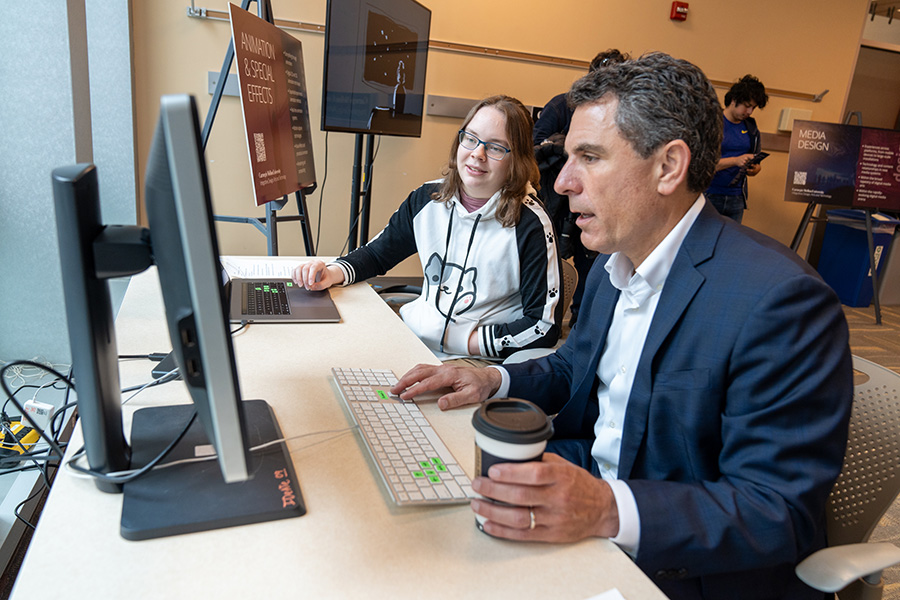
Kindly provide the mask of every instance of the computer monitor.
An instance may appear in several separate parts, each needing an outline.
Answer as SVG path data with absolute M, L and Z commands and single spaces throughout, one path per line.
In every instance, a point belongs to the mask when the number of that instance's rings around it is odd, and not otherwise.
M 328 0 L 326 12 L 325 53 L 323 81 L 322 130 L 400 136 L 420 137 L 424 105 L 425 79 L 431 15 L 431 11 L 414 0 Z
M 251 453 L 249 448 L 282 437 L 269 405 L 261 400 L 242 401 L 228 322 L 218 249 L 196 106 L 191 96 L 163 96 L 158 124 L 147 163 L 145 197 L 149 228 L 101 224 L 97 172 L 91 164 L 55 169 L 53 176 L 62 272 L 79 413 L 88 462 L 93 471 L 106 474 L 145 465 L 169 444 L 197 411 L 197 419 L 166 460 L 193 458 L 201 448 L 214 447 L 218 461 L 192 462 L 150 472 L 122 486 L 110 479 L 97 479 L 98 488 L 108 492 L 124 491 L 121 533 L 128 539 L 143 539 L 301 515 L 305 513 L 299 486 L 284 443 Z M 130 445 L 123 432 L 115 335 L 107 279 L 143 271 L 152 261 L 157 266 L 173 353 L 193 404 L 143 408 L 134 413 Z
M 160 115 L 148 158 L 145 176 L 145 201 L 153 259 L 157 266 L 171 341 L 179 371 L 188 387 L 200 420 L 216 448 L 223 477 L 227 483 L 246 480 L 248 476 L 243 418 L 240 401 L 241 396 L 225 306 L 217 241 L 212 218 L 211 199 L 205 165 L 196 134 L 196 109 L 189 95 L 162 97 Z

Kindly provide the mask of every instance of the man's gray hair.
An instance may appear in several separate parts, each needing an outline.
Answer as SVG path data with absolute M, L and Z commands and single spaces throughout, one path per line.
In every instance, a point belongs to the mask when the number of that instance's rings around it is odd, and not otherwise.
M 610 64 L 579 79 L 568 93 L 568 103 L 572 107 L 598 102 L 607 95 L 618 100 L 615 122 L 622 137 L 628 141 L 637 154 L 646 159 L 656 150 L 670 141 L 681 139 L 689 146 L 691 159 L 687 180 L 688 190 L 701 194 L 710 184 L 720 155 L 723 129 L 721 108 L 713 87 L 700 69 L 689 62 L 656 51 L 640 57 Z

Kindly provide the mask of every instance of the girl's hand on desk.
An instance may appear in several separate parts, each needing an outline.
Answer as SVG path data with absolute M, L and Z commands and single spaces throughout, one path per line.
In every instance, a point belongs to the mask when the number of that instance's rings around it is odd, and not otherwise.
M 343 274 L 338 266 L 327 266 L 322 260 L 314 260 L 299 264 L 293 271 L 292 278 L 295 283 L 309 290 L 317 291 L 326 289 L 334 285 L 343 283 Z

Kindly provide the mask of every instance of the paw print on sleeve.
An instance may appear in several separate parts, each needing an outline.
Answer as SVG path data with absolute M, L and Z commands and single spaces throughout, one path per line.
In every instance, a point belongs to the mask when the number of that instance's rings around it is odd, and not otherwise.
M 546 235 L 546 239 L 549 246 L 554 244 L 554 236 L 552 232 L 548 232 Z
M 559 292 L 557 288 L 553 288 L 548 291 L 548 295 L 550 299 L 555 299 L 557 296 Z

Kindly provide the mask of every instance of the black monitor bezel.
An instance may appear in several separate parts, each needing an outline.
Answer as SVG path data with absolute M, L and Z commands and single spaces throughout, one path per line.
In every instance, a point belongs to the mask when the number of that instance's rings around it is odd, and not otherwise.
M 381 127 L 360 127 L 336 125 L 329 118 L 329 109 L 331 105 L 328 95 L 331 90 L 329 75 L 333 67 L 329 61 L 334 52 L 332 36 L 336 28 L 344 31 L 348 25 L 341 23 L 335 23 L 335 17 L 339 17 L 352 13 L 347 8 L 349 3 L 361 10 L 366 5 L 373 4 L 372 0 L 328 0 L 326 8 L 325 42 L 324 53 L 321 115 L 321 130 L 339 132 L 407 137 L 420 137 L 425 113 L 425 83 L 427 68 L 431 18 L 431 10 L 416 0 L 380 0 L 383 2 L 402 3 L 405 7 L 380 11 L 389 14 L 389 18 L 401 20 L 411 11 L 422 10 L 422 17 L 427 17 L 424 36 L 418 43 L 417 54 L 417 61 L 422 63 L 421 77 L 414 94 L 421 98 L 421 105 L 412 130 L 398 126 L 393 128 Z M 366 45 L 356 45 L 356 53 L 365 54 Z

